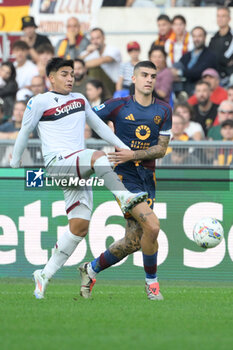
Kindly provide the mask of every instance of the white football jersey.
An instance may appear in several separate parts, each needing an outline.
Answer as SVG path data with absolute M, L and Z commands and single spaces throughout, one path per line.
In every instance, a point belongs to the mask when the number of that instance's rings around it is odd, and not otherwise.
M 75 151 L 83 149 L 85 144 L 84 135 L 85 123 L 87 122 L 90 127 L 95 130 L 98 135 L 106 141 L 115 146 L 128 149 L 128 148 L 92 110 L 90 105 L 85 97 L 79 93 L 70 93 L 66 95 L 51 91 L 31 98 L 28 103 L 23 117 L 22 126 L 15 144 L 11 164 L 12 167 L 18 167 L 20 163 L 20 159 L 24 150 L 27 145 L 27 140 L 31 132 L 37 127 L 39 136 L 42 143 L 42 152 L 46 164 L 56 155 L 60 152 L 67 151 Z
M 76 93 L 71 93 L 67 95 L 59 94 L 55 92 L 46 92 L 48 93 L 41 94 L 29 100 L 23 119 L 23 125 L 31 122 L 33 129 L 37 126 L 39 136 L 42 143 L 42 152 L 46 162 L 47 160 L 59 152 L 63 151 L 78 150 L 84 149 L 84 133 L 86 118 L 86 114 L 93 113 L 86 99 L 82 94 Z

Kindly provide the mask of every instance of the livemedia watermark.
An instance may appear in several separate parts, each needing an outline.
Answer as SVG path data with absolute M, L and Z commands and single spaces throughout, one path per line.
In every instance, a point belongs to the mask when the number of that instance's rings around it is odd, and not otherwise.
M 26 170 L 26 174 L 25 179 L 26 177 L 25 187 L 27 190 L 32 189 L 50 189 L 55 190 L 53 189 L 70 188 L 75 188 L 73 187 L 79 188 L 79 190 L 85 189 L 85 190 L 89 189 L 93 187 L 97 187 L 104 188 L 104 179 L 99 178 L 95 176 L 90 177 L 86 178 L 80 178 L 72 173 L 72 175 L 67 175 L 67 173 L 61 173 L 54 175 L 46 174 L 45 169 L 41 168 L 40 169 Z

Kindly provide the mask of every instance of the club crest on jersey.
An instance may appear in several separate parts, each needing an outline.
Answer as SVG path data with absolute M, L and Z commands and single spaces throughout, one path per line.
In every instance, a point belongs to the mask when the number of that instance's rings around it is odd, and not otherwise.
M 135 133 L 138 139 L 143 140 L 145 140 L 150 137 L 151 133 L 151 131 L 149 127 L 145 125 L 140 125 L 140 127 L 139 125 L 135 131 Z
M 58 104 L 58 98 L 56 97 L 54 99 Z
M 96 106 L 94 108 L 95 111 L 99 111 L 103 109 L 104 107 L 105 109 L 105 104 L 100 104 L 102 105 Z
M 156 125 L 157 124 L 158 125 L 161 121 L 162 118 L 158 115 L 156 115 L 153 119 Z
M 64 105 L 66 106 L 58 107 L 56 109 L 56 113 L 53 115 L 58 116 L 61 114 L 65 114 L 63 113 L 69 114 L 70 111 L 77 109 L 82 107 L 82 106 L 81 102 L 77 101 L 72 101 L 74 102 Z

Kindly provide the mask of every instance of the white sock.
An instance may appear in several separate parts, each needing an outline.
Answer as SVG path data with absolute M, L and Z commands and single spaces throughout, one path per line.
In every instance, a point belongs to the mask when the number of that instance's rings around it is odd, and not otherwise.
M 158 278 L 157 277 L 153 279 L 145 278 L 147 279 L 145 279 L 147 284 L 150 284 L 148 285 L 155 283 L 159 282 L 158 281 Z
M 109 189 L 116 197 L 123 196 L 125 196 L 125 198 L 128 198 L 131 194 L 125 187 L 111 167 L 110 163 L 107 157 L 108 156 L 102 156 L 95 161 L 94 165 L 94 169 L 97 176 L 97 177 L 104 179 L 104 183 L 105 187 Z
M 97 274 L 93 269 L 91 263 L 88 263 L 87 268 L 88 275 L 89 275 L 91 279 L 95 279 Z
M 46 278 L 50 279 L 65 263 L 72 254 L 78 245 L 84 237 L 77 236 L 71 233 L 69 229 L 59 238 L 57 242 L 52 255 L 48 262 L 42 271 L 45 274 Z

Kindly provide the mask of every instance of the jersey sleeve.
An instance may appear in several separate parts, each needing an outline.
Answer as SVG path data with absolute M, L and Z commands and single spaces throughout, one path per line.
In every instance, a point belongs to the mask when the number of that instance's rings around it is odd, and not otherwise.
M 28 139 L 31 132 L 34 130 L 38 123 L 43 113 L 43 104 L 41 100 L 42 95 L 38 95 L 35 97 L 30 99 L 25 110 L 22 122 L 22 126 L 17 137 L 14 147 L 11 161 L 10 162 L 11 167 L 16 168 L 20 166 L 20 160 L 24 150 L 27 146 Z
M 165 136 L 169 136 L 171 135 L 172 121 L 172 108 L 171 110 L 170 106 L 166 106 L 168 107 L 165 107 L 164 115 L 164 119 L 161 124 L 160 128 L 159 135 Z
M 113 132 L 98 116 L 91 108 L 91 107 L 86 99 L 85 100 L 85 104 L 86 120 L 88 124 L 102 139 L 116 147 L 127 149 L 129 149 L 129 147 L 124 144 Z
M 109 120 L 113 122 L 114 122 L 116 117 L 117 117 L 117 113 L 119 109 L 125 103 L 119 98 L 114 98 L 116 99 L 111 99 L 97 106 L 93 107 L 93 110 L 98 116 L 100 118 L 103 120 Z
M 111 120 L 111 112 L 112 112 L 110 104 L 107 104 L 106 102 L 104 103 L 103 103 L 97 106 L 93 107 L 93 111 L 97 114 L 100 119 L 105 120 Z

